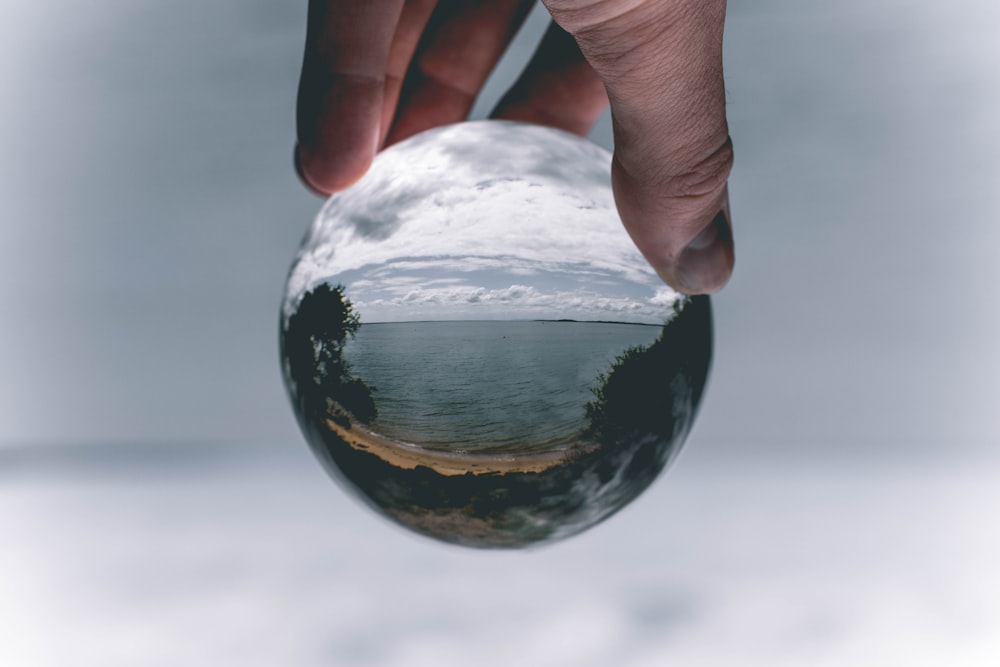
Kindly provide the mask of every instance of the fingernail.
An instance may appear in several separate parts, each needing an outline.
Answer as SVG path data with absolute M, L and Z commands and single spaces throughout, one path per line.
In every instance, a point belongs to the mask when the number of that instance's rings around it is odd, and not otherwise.
M 724 211 L 720 211 L 713 219 L 682 251 L 678 260 L 678 276 L 681 290 L 692 294 L 709 293 L 714 292 L 721 288 L 729 278 L 733 261 L 732 238 L 729 222 Z

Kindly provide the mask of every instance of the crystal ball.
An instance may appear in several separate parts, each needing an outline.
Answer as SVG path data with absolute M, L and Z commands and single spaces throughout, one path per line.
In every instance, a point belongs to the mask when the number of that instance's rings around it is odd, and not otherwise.
M 633 246 L 617 215 L 610 184 L 610 153 L 586 140 L 554 129 L 503 121 L 480 121 L 432 129 L 382 151 L 361 181 L 326 202 L 298 250 L 289 275 L 281 313 L 281 355 L 284 380 L 305 439 L 327 470 L 374 509 L 404 527 L 438 540 L 475 547 L 523 547 L 567 538 L 601 522 L 640 495 L 675 456 L 690 429 L 706 383 L 712 348 L 710 299 L 684 296 L 664 285 Z

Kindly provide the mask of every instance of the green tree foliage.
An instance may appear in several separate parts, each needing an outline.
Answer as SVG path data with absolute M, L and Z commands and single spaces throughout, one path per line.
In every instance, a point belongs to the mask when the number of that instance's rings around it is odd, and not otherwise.
M 708 297 L 693 297 L 686 303 L 684 316 L 679 315 L 664 326 L 658 339 L 647 347 L 632 347 L 617 357 L 609 370 L 598 378 L 598 387 L 593 390 L 594 400 L 586 404 L 586 415 L 589 421 L 588 436 L 604 444 L 618 443 L 646 435 L 671 438 L 690 425 L 703 391 L 711 356 L 711 313 Z M 689 406 L 676 414 L 674 406 Z
M 630 348 L 616 358 L 609 371 L 598 377 L 599 386 L 593 389 L 594 399 L 586 405 L 586 413 L 590 426 L 588 434 L 599 442 L 611 444 L 642 434 L 651 433 L 662 436 L 671 433 L 673 429 L 669 386 L 673 377 L 664 375 L 665 369 L 658 363 L 661 349 L 661 339 L 648 347 L 638 346 Z
M 374 419 L 377 413 L 371 390 L 362 380 L 352 377 L 349 366 L 343 358 L 344 347 L 349 337 L 353 337 L 361 325 L 360 317 L 350 300 L 345 297 L 343 285 L 332 287 L 324 282 L 305 295 L 295 313 L 289 320 L 282 337 L 283 353 L 294 388 L 293 392 L 308 414 L 326 410 L 326 399 L 330 398 L 350 412 L 360 421 L 366 423 Z

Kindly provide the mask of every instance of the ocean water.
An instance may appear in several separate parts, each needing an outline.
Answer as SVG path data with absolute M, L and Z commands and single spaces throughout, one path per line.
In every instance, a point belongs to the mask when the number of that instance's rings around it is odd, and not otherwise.
M 364 324 L 343 349 L 352 374 L 374 388 L 373 396 L 379 413 L 373 427 L 398 439 L 431 447 L 472 450 L 496 447 L 510 448 L 533 447 L 570 439 L 585 428 L 585 409 L 602 374 L 609 370 L 614 359 L 630 347 L 651 345 L 662 331 L 660 326 L 597 322 L 537 321 L 453 321 Z

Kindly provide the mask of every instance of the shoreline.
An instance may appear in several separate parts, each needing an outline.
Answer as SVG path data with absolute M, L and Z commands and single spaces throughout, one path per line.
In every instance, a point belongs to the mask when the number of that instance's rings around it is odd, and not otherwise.
M 445 452 L 425 449 L 417 445 L 396 441 L 380 435 L 354 423 L 348 429 L 340 425 L 328 416 L 324 421 L 327 428 L 354 449 L 375 455 L 386 463 L 401 469 L 410 470 L 420 467 L 425 467 L 445 476 L 521 473 L 538 473 L 562 465 L 596 449 L 599 445 L 583 441 L 572 442 L 566 449 L 545 451 L 531 454 L 507 455 Z

